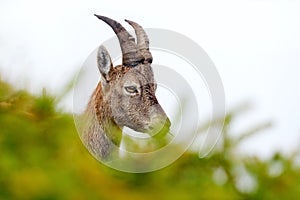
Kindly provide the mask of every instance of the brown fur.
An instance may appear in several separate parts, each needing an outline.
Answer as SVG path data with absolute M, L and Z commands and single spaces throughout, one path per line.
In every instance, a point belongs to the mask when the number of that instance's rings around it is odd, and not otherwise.
M 97 60 L 99 69 L 102 76 L 101 79 L 93 93 L 87 106 L 84 117 L 84 122 L 82 138 L 84 143 L 92 154 L 99 159 L 107 159 L 117 151 L 122 138 L 122 128 L 126 126 L 136 131 L 146 133 L 157 138 L 162 138 L 157 136 L 164 136 L 166 131 L 162 133 L 160 131 L 170 127 L 170 121 L 157 100 L 155 93 L 157 86 L 155 82 L 151 64 L 144 59 L 138 62 L 133 67 L 129 65 L 121 65 L 113 67 L 110 57 L 106 49 L 101 45 L 98 50 Z

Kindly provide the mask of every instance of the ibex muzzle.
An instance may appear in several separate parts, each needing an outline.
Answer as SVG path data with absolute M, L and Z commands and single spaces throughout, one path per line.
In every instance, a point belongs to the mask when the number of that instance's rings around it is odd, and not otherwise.
M 122 65 L 114 67 L 108 52 L 104 46 L 100 46 L 98 50 L 97 59 L 98 67 L 101 74 L 101 80 L 98 85 L 91 98 L 87 108 L 86 113 L 92 123 L 88 123 L 89 125 L 85 134 L 85 142 L 89 149 L 98 157 L 103 158 L 107 157 L 110 153 L 111 144 L 119 146 L 122 135 L 121 129 L 125 126 L 139 132 L 147 133 L 154 137 L 160 138 L 165 136 L 168 132 L 171 124 L 166 114 L 160 105 L 155 95 L 157 87 L 151 65 L 152 61 L 152 56 L 149 50 L 149 41 L 145 32 L 141 26 L 134 22 L 125 19 L 134 29 L 137 37 L 137 43 L 135 43 L 135 39 L 129 34 L 121 24 L 109 18 L 103 16 L 95 15 L 98 18 L 104 21 L 113 29 L 117 36 L 122 50 Z

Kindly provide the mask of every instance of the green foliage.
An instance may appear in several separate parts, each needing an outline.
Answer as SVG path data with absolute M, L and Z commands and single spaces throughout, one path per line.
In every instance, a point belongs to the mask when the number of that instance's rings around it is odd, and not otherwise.
M 262 161 L 257 158 L 236 156 L 234 152 L 237 144 L 267 125 L 263 124 L 245 133 L 242 137 L 235 139 L 230 137 L 229 127 L 234 119 L 235 113 L 230 113 L 227 117 L 223 135 L 221 141 L 222 145 L 218 148 L 208 158 L 199 159 L 196 153 L 190 152 L 185 153 L 179 160 L 164 169 L 155 172 L 144 174 L 129 174 L 120 172 L 107 168 L 94 159 L 85 149 L 80 140 L 75 129 L 72 116 L 67 114 L 56 111 L 54 98 L 44 93 L 38 97 L 33 96 L 24 91 L 17 91 L 4 82 L 0 82 L 0 199 L 133 199 L 250 199 L 297 199 L 300 195 L 300 166 L 295 164 L 295 156 L 285 157 L 278 153 L 269 160 Z

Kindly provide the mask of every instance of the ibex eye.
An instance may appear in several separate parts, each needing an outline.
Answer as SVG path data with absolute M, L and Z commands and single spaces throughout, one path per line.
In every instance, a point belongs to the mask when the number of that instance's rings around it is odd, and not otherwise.
M 125 86 L 125 90 L 129 93 L 134 94 L 138 93 L 138 90 L 136 86 Z

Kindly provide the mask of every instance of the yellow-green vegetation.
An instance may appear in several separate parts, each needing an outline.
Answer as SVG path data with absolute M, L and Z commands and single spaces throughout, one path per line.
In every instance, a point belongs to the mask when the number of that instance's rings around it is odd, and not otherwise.
M 72 115 L 57 110 L 55 99 L 45 92 L 39 96 L 33 96 L 25 91 L 17 91 L 6 83 L 0 81 L 0 199 L 110 199 L 152 199 L 279 199 L 298 199 L 300 195 L 300 168 L 295 161 L 295 156 L 285 157 L 278 153 L 269 160 L 263 161 L 254 157 L 237 157 L 234 153 L 234 148 L 244 137 L 235 140 L 229 137 L 228 128 L 235 115 L 230 113 L 227 117 L 221 146 L 209 158 L 199 159 L 196 153 L 186 153 L 178 160 L 170 166 L 155 172 L 144 174 L 129 174 L 120 172 L 107 168 L 97 161 L 86 151 L 77 134 L 73 121 Z M 247 134 L 251 135 L 252 131 Z

